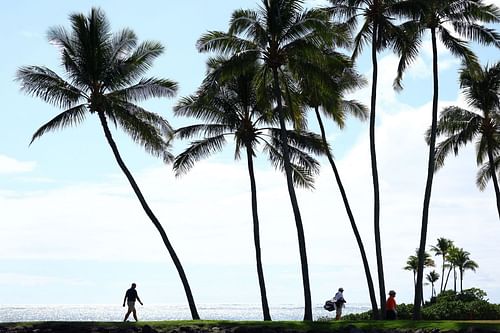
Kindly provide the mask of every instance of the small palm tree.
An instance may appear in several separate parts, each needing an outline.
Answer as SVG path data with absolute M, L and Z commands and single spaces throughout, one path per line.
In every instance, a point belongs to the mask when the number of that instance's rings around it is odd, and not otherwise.
M 442 255 L 442 275 L 444 278 L 444 274 L 446 263 L 446 258 L 449 250 L 453 245 L 453 241 L 450 240 L 442 237 L 441 237 L 437 239 L 437 241 L 436 245 L 432 246 L 430 250 L 433 251 L 436 256 L 440 255 L 441 257 Z M 440 292 L 444 291 L 443 286 L 443 279 L 441 279 Z
M 432 271 L 426 275 L 426 279 L 431 285 L 431 297 L 435 297 L 436 296 L 436 292 L 434 286 L 434 284 L 438 279 L 439 281 L 440 275 L 434 270 Z
M 403 0 L 400 5 L 409 11 L 400 12 L 411 20 L 404 23 L 406 34 L 402 49 L 404 54 L 401 58 L 398 69 L 398 75 L 394 83 L 396 87 L 401 88 L 402 75 L 409 64 L 415 59 L 418 54 L 424 32 L 429 30 L 432 44 L 433 70 L 433 92 L 431 128 L 428 141 L 429 145 L 427 176 L 423 205 L 421 231 L 419 247 L 420 251 L 419 256 L 423 259 L 426 244 L 429 210 L 435 166 L 435 152 L 437 128 L 439 90 L 438 79 L 438 62 L 437 39 L 439 38 L 445 47 L 454 55 L 459 57 L 469 66 L 477 67 L 477 58 L 469 48 L 466 41 L 459 38 L 463 37 L 487 45 L 493 45 L 500 48 L 500 35 L 493 30 L 480 25 L 479 22 L 492 23 L 500 22 L 500 11 L 496 6 L 484 4 L 482 0 L 465 1 L 461 0 Z M 417 283 L 414 302 L 413 319 L 421 319 L 420 296 L 418 290 L 422 289 L 423 277 L 423 260 L 421 260 L 417 274 Z
M 458 269 L 460 276 L 460 292 L 464 291 L 463 290 L 463 277 L 465 270 L 470 270 L 474 272 L 479 267 L 477 263 L 470 259 L 470 254 L 468 251 L 464 251 L 463 248 L 457 248 L 453 253 L 451 260 L 452 265 Z M 455 291 L 456 293 L 456 286 Z
M 402 268 L 405 270 L 412 271 L 413 273 L 414 285 L 416 286 L 417 283 L 416 276 L 418 269 L 418 262 L 419 264 L 418 255 L 418 248 L 417 250 L 416 248 L 415 255 L 413 255 L 409 256 L 405 267 Z M 435 267 L 435 263 L 431 256 L 428 252 L 425 252 L 424 263 L 424 267 Z M 424 288 L 420 289 L 420 293 L 422 294 L 422 303 L 423 301 L 423 289 Z
M 303 63 L 301 59 L 305 57 L 312 60 L 322 53 L 324 48 L 337 41 L 339 37 L 333 29 L 329 21 L 329 16 L 322 10 L 315 9 L 303 10 L 303 0 L 261 0 L 261 6 L 256 10 L 236 10 L 232 15 L 228 32 L 212 31 L 202 36 L 197 43 L 198 50 L 205 52 L 215 51 L 241 60 L 240 65 L 244 64 L 243 60 L 250 59 L 252 63 L 256 58 L 262 65 L 258 77 L 261 84 L 272 83 L 273 99 L 278 117 L 280 130 L 280 141 L 282 145 L 283 163 L 286 176 L 288 190 L 296 225 L 302 273 L 302 278 L 304 293 L 304 320 L 312 321 L 312 306 L 308 267 L 306 246 L 302 219 L 294 186 L 292 166 L 290 159 L 290 146 L 288 148 L 286 106 L 295 121 L 301 118 L 301 110 L 296 109 L 291 99 L 293 87 L 286 84 L 290 81 L 290 73 L 296 72 L 296 65 Z
M 460 75 L 460 85 L 468 103 L 470 110 L 455 106 L 446 107 L 442 112 L 436 130 L 437 135 L 447 137 L 436 147 L 436 169 L 442 167 L 446 156 L 453 152 L 458 155 L 459 148 L 475 140 L 477 153 L 477 162 L 479 166 L 486 160 L 487 167 L 483 169 L 489 170 L 489 177 L 492 181 L 495 189 L 497 209 L 500 219 L 500 192 L 495 165 L 495 159 L 498 155 L 500 147 L 500 61 L 490 67 L 480 68 L 462 67 Z M 480 189 L 484 189 L 486 183 L 479 182 Z M 477 179 L 483 179 L 480 175 Z
M 118 164 L 130 183 L 144 210 L 160 234 L 178 272 L 183 284 L 193 319 L 199 318 L 192 294 L 182 266 L 162 226 L 148 205 L 137 184 L 121 157 L 108 125 L 109 121 L 119 126 L 136 142 L 143 146 L 149 153 L 162 158 L 164 162 L 170 162 L 173 157 L 169 151 L 169 141 L 173 131 L 167 121 L 160 116 L 144 109 L 135 103 L 154 97 L 172 97 L 177 89 L 177 84 L 171 80 L 155 78 L 140 78 L 151 67 L 154 60 L 165 50 L 160 43 L 148 41 L 138 44 L 137 37 L 133 31 L 125 29 L 113 35 L 104 13 L 99 9 L 93 8 L 87 18 L 82 14 L 71 14 L 72 31 L 68 32 L 64 27 L 57 27 L 50 29 L 48 34 L 50 42 L 57 45 L 61 51 L 61 59 L 63 67 L 66 71 L 67 80 L 46 67 L 36 66 L 21 67 L 17 73 L 17 79 L 21 84 L 22 91 L 65 110 L 34 132 L 31 142 L 48 132 L 79 124 L 90 114 L 98 117 L 106 139 Z
M 176 135 L 183 139 L 203 135 L 203 139 L 192 142 L 185 151 L 178 155 L 174 163 L 174 169 L 178 175 L 186 172 L 193 166 L 196 161 L 222 150 L 228 137 L 234 137 L 235 150 L 234 158 L 239 159 L 242 151 L 246 154 L 250 181 L 255 251 L 264 320 L 271 320 L 267 298 L 263 270 L 262 266 L 257 203 L 257 190 L 254 169 L 254 158 L 257 154 L 257 148 L 262 145 L 264 151 L 268 153 L 269 159 L 276 168 L 283 169 L 283 158 L 282 145 L 280 141 L 280 129 L 272 126 L 278 122 L 268 101 L 259 102 L 254 84 L 257 71 L 257 63 L 253 69 L 246 67 L 243 73 L 225 78 L 224 73 L 231 64 L 221 58 L 209 60 L 210 71 L 196 95 L 182 98 L 174 110 L 175 115 L 195 117 L 205 122 L 184 127 L 177 130 Z M 314 180 L 311 176 L 319 171 L 319 164 L 308 153 L 323 153 L 322 143 L 318 137 L 311 133 L 290 131 L 286 134 L 289 142 L 293 178 L 296 185 L 311 188 Z

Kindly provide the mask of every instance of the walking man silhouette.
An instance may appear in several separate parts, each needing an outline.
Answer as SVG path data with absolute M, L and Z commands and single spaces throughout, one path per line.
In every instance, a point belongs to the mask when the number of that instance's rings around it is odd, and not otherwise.
M 125 307 L 125 303 L 127 303 L 128 307 L 128 309 L 123 322 L 127 321 L 127 320 L 129 316 L 131 312 L 136 322 L 138 320 L 135 307 L 135 303 L 136 299 L 142 306 L 143 304 L 138 295 L 136 288 L 136 284 L 132 282 L 131 288 L 127 290 L 124 299 L 123 303 L 123 307 Z

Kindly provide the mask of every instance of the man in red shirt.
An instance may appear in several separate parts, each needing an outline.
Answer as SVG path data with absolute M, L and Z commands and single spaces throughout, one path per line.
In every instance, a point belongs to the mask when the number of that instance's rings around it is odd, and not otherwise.
M 390 290 L 389 293 L 389 297 L 386 302 L 386 319 L 389 320 L 394 320 L 397 318 L 396 303 L 395 299 L 396 293 L 394 290 Z

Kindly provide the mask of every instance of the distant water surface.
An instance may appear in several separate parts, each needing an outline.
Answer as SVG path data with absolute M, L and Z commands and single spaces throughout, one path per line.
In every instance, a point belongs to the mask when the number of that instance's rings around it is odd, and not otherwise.
M 125 308 L 118 305 L 0 305 L 0 322 L 41 321 L 121 321 L 125 313 Z M 236 304 L 202 304 L 197 306 L 200 318 L 210 320 L 262 320 L 262 310 L 260 305 Z M 139 320 L 147 321 L 170 320 L 191 320 L 190 312 L 187 305 L 146 304 L 145 306 L 138 305 L 137 309 Z M 303 306 L 285 304 L 277 306 L 270 307 L 271 316 L 273 320 L 303 320 Z M 371 307 L 366 304 L 350 304 L 343 310 L 344 314 L 368 311 Z M 322 305 L 316 305 L 313 310 L 314 321 L 321 317 L 334 317 L 334 312 L 329 312 L 323 309 Z

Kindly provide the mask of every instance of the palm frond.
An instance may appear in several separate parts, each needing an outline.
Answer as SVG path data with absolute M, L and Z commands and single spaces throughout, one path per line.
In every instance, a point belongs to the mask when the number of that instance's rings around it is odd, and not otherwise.
M 16 80 L 21 83 L 21 90 L 27 94 L 41 99 L 46 102 L 61 108 L 67 109 L 74 106 L 86 97 L 81 91 L 66 81 L 51 70 L 45 67 L 33 66 L 24 66 L 19 68 L 16 74 Z
M 71 108 L 59 114 L 41 127 L 33 134 L 30 144 L 36 139 L 40 137 L 47 132 L 53 131 L 64 128 L 70 126 L 78 125 L 85 119 L 87 112 L 87 106 L 83 104 L 76 106 Z
M 186 173 L 194 166 L 195 162 L 207 157 L 221 150 L 226 142 L 224 135 L 219 135 L 192 142 L 189 147 L 175 158 L 173 166 L 176 176 L 179 176 Z
M 130 102 L 137 102 L 156 97 L 172 97 L 176 94 L 178 87 L 177 83 L 168 79 L 152 78 L 143 78 L 137 83 L 120 90 L 117 90 L 110 93 L 107 96 L 117 99 L 119 99 Z

